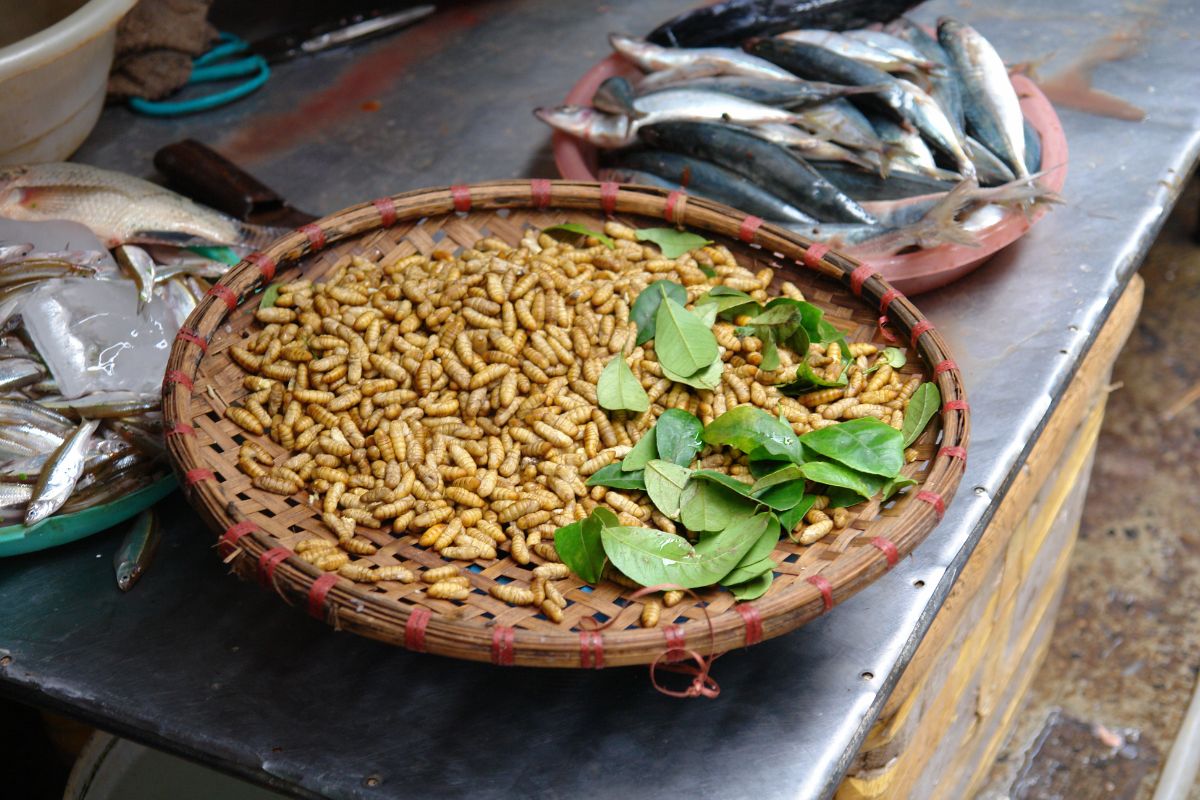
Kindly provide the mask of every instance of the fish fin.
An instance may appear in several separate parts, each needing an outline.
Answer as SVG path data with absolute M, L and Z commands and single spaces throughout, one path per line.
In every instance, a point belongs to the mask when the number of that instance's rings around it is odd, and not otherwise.
M 138 243 L 167 245 L 177 247 L 200 246 L 211 243 L 199 237 L 185 232 L 153 230 L 139 230 L 131 233 L 128 239 L 129 242 Z
M 978 247 L 981 243 L 972 233 L 963 228 L 957 219 L 958 214 L 975 200 L 974 192 L 979 189 L 976 182 L 968 179 L 962 181 L 920 219 L 916 222 L 889 232 L 866 243 L 871 252 L 895 253 L 912 246 L 926 249 L 949 243 Z

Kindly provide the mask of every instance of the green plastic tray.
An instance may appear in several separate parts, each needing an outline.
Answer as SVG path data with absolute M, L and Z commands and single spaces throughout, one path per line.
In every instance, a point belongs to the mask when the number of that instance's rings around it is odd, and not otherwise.
M 79 540 L 104 530 L 130 518 L 160 500 L 177 487 L 174 475 L 169 475 L 148 486 L 113 502 L 69 514 L 51 516 L 28 528 L 20 524 L 0 527 L 0 557 L 10 556 L 33 552 Z

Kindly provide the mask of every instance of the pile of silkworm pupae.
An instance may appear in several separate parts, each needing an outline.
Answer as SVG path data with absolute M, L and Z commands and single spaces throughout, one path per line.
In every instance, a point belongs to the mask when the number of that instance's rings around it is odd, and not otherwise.
M 624 456 L 666 408 L 682 408 L 706 423 L 737 405 L 750 403 L 788 420 L 798 435 L 846 419 L 874 416 L 898 428 L 918 377 L 906 378 L 886 365 L 867 374 L 873 344 L 852 344 L 846 386 L 787 398 L 775 387 L 793 378 L 801 356 L 781 347 L 779 369 L 760 371 L 762 343 L 722 321 L 713 327 L 725 365 L 720 390 L 702 391 L 666 379 L 655 357 L 652 341 L 636 346 L 630 303 L 652 281 L 668 279 L 686 286 L 689 304 L 716 284 L 738 289 L 765 303 L 774 272 L 746 270 L 724 246 L 708 246 L 671 260 L 635 240 L 633 229 L 611 221 L 604 228 L 616 246 L 573 246 L 530 228 L 516 247 L 490 237 L 459 253 L 386 257 L 378 263 L 356 256 L 343 258 L 321 283 L 301 279 L 281 286 L 274 304 L 255 313 L 264 327 L 227 351 L 244 372 L 246 396 L 226 408 L 226 416 L 250 435 L 266 435 L 289 453 L 281 463 L 249 436 L 239 451 L 239 466 L 261 490 L 288 496 L 303 491 L 337 539 L 306 538 L 292 547 L 301 559 L 356 582 L 418 580 L 405 566 L 374 564 L 377 544 L 357 530 L 410 537 L 450 562 L 490 561 L 506 553 L 520 565 L 536 564 L 528 584 L 492 584 L 489 593 L 508 604 L 537 607 L 549 620 L 560 621 L 567 603 L 553 581 L 569 576 L 553 545 L 553 532 L 605 504 L 623 524 L 675 529 L 642 492 L 584 486 L 589 475 Z M 607 412 L 597 404 L 596 383 L 604 364 L 621 352 L 651 399 L 647 413 Z M 470 578 L 450 563 L 421 573 L 429 597 L 462 601 L 472 593 Z M 796 531 L 804 545 L 848 524 L 853 515 L 820 499 Z M 748 465 L 739 454 L 708 448 L 700 453 L 700 466 L 750 481 Z M 644 600 L 642 625 L 656 625 L 660 606 L 680 602 L 680 591 Z M 814 344 L 804 356 L 817 369 L 841 370 L 840 356 Z M 803 300 L 799 288 L 785 281 L 781 295 Z M 610 569 L 608 577 L 627 586 L 633 582 Z

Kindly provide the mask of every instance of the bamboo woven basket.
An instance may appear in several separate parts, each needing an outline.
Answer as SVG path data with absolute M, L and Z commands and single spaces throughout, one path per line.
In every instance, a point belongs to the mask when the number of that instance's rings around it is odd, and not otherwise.
M 341 629 L 424 652 L 507 665 L 583 668 L 650 663 L 669 651 L 722 652 L 790 632 L 870 584 L 921 542 L 939 521 L 964 472 L 969 414 L 961 376 L 939 334 L 911 303 L 865 266 L 731 208 L 680 193 L 627 185 L 535 180 L 502 182 L 415 191 L 355 206 L 290 233 L 232 269 L 193 312 L 173 345 L 163 389 L 169 450 L 191 503 L 219 536 L 219 552 L 243 578 L 256 578 L 287 601 Z M 726 590 L 705 590 L 664 612 L 658 628 L 638 628 L 641 603 L 627 598 L 633 592 L 610 582 L 589 588 L 573 576 L 560 583 L 569 602 L 563 623 L 552 623 L 532 608 L 512 607 L 488 595 L 488 587 L 498 579 L 528 580 L 539 559 L 525 568 L 506 556 L 471 566 L 472 595 L 462 603 L 427 598 L 420 583 L 357 584 L 302 562 L 289 548 L 301 539 L 332 535 L 302 496 L 284 497 L 255 490 L 236 466 L 238 445 L 247 434 L 223 417 L 224 405 L 243 396 L 240 369 L 227 358 L 227 348 L 255 330 L 256 293 L 273 281 L 320 277 L 348 253 L 386 259 L 471 245 L 485 235 L 516 243 L 524 228 L 570 221 L 598 226 L 607 215 L 641 227 L 670 221 L 725 243 L 742 263 L 756 270 L 767 264 L 798 285 L 852 341 L 881 341 L 893 331 L 908 348 L 908 373 L 921 371 L 937 380 L 945 406 L 916 445 L 921 457 L 904 471 L 921 482 L 885 504 L 864 503 L 852 525 L 807 548 L 782 540 L 772 556 L 779 564 L 771 591 L 756 601 L 738 604 Z M 369 560 L 381 565 L 404 564 L 414 571 L 444 563 L 438 554 L 416 547 L 413 537 L 359 528 L 380 547 Z M 255 437 L 270 453 L 282 455 L 281 448 L 265 437 Z

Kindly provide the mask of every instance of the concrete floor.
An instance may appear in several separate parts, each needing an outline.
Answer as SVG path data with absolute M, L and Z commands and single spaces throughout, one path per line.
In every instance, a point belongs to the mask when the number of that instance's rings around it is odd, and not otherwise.
M 1117 362 L 1087 501 L 1051 648 L 980 797 L 988 800 L 1050 798 L 1149 798 L 1200 674 L 1200 628 L 1195 613 L 1200 604 L 1200 502 L 1196 489 L 1200 482 L 1200 373 L 1200 247 L 1191 237 L 1197 223 L 1200 182 L 1192 182 L 1140 270 L 1146 282 L 1145 302 L 1138 323 Z M 1193 787 L 1190 800 L 1200 800 L 1200 787 Z

